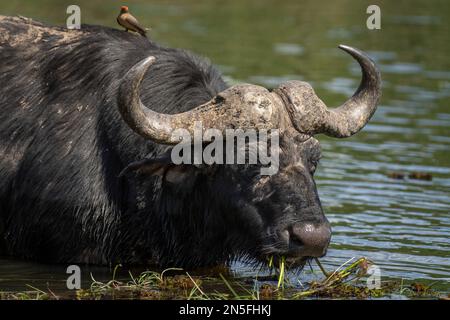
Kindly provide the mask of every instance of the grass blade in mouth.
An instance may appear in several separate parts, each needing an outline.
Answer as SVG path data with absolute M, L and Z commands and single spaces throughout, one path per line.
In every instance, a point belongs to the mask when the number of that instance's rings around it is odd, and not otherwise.
M 270 256 L 268 265 L 269 269 L 273 268 L 273 256 Z
M 283 256 L 281 257 L 280 266 L 280 271 L 278 280 L 277 289 L 279 289 L 281 285 L 283 289 L 284 288 L 284 284 L 285 266 L 285 257 Z

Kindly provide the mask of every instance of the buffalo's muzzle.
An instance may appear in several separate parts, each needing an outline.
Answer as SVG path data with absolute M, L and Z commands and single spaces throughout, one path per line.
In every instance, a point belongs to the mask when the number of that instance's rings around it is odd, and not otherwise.
M 288 231 L 284 234 L 288 236 L 288 256 L 317 257 L 325 256 L 331 237 L 331 229 L 328 222 L 323 223 L 318 225 L 311 223 L 297 223 L 289 227 L 286 231 Z

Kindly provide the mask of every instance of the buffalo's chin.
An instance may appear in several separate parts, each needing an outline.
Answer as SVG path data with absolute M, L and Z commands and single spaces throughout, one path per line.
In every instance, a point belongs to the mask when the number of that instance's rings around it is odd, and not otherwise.
M 308 257 L 301 257 L 291 258 L 287 257 L 285 261 L 286 263 L 286 267 L 291 269 L 296 268 L 303 268 L 307 262 L 312 258 Z
M 284 262 L 285 268 L 292 269 L 300 269 L 304 267 L 307 262 L 311 259 L 311 257 L 301 256 L 293 256 L 285 255 L 276 254 L 272 255 L 263 255 L 265 256 L 259 258 L 260 261 L 263 262 L 272 268 L 280 268 L 283 262 Z

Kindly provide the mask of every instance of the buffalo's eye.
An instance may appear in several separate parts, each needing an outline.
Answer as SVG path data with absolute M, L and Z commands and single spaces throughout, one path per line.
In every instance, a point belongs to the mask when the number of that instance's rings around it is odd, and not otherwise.
M 215 96 L 214 98 L 214 102 L 215 104 L 219 104 L 223 103 L 226 100 L 225 97 L 224 97 L 219 94 Z

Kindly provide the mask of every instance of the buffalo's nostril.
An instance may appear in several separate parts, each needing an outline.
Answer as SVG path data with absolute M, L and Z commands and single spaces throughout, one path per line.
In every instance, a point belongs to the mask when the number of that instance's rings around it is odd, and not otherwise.
M 315 257 L 319 257 L 323 256 L 326 252 L 331 236 L 331 230 L 328 224 L 321 224 L 317 226 L 309 223 L 303 224 L 296 224 L 291 227 L 289 231 L 289 244 L 291 249 L 301 249 L 302 255 L 307 256 Z

